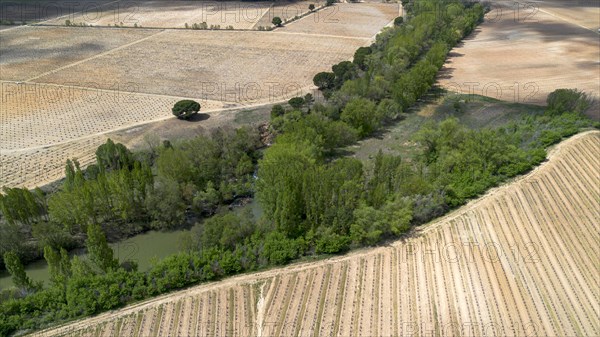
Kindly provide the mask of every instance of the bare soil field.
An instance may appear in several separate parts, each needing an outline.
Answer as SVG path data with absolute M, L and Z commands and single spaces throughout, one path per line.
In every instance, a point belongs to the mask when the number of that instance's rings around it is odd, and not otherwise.
M 223 30 L 230 26 L 236 29 L 251 29 L 263 17 L 274 3 L 269 1 L 252 2 L 236 1 L 192 1 L 181 0 L 171 1 L 159 0 L 138 2 L 132 1 L 119 1 L 78 13 L 69 17 L 71 23 L 77 25 L 82 24 L 96 26 L 115 26 L 157 28 L 185 28 L 186 22 L 190 28 L 195 23 L 199 24 L 205 22 L 208 26 L 217 25 Z M 65 25 L 65 16 L 61 18 L 47 21 L 43 24 L 56 25 Z
M 29 83 L 19 84 L 0 82 L 3 86 L 0 113 L 2 120 L 0 127 L 0 147 L 4 153 L 13 151 L 17 152 L 33 148 L 46 147 L 91 136 L 140 123 L 173 117 L 170 109 L 180 98 L 176 97 L 138 94 L 134 89 L 125 87 L 122 91 L 86 88 Z M 222 109 L 222 102 L 204 101 L 201 108 L 207 112 Z
M 192 97 L 243 104 L 256 103 L 260 101 L 270 102 L 279 97 L 293 98 L 303 89 L 311 87 L 314 74 L 330 69 L 331 65 L 350 58 L 357 48 L 369 42 L 363 38 L 340 38 L 327 36 L 291 35 L 274 32 L 217 31 L 179 31 L 167 30 L 135 44 L 35 79 L 38 83 L 66 84 L 85 73 L 86 79 L 104 89 L 110 89 L 117 83 L 134 83 L 139 92 L 166 95 Z M 157 53 L 160 49 L 168 52 Z
M 47 72 L 91 57 L 144 38 L 157 33 L 157 31 L 148 30 L 119 29 L 112 31 L 94 29 L 72 28 L 23 26 L 0 31 L 0 80 L 23 81 Z M 72 78 L 71 82 L 86 82 L 85 76 L 78 76 L 78 78 Z
M 0 186 L 21 187 L 33 188 L 51 183 L 64 177 L 65 163 L 67 159 L 77 159 L 81 164 L 84 167 L 95 162 L 95 149 L 106 141 L 107 136 L 103 135 L 96 135 L 75 141 L 61 143 L 53 146 L 34 148 L 15 152 L 0 150 Z
M 509 1 L 495 1 L 483 24 L 478 27 L 474 34 L 461 45 L 453 50 L 439 78 L 440 83 L 450 90 L 465 93 L 473 93 L 513 102 L 543 104 L 548 94 L 558 88 L 578 88 L 597 98 L 600 94 L 598 75 L 600 71 L 600 43 L 598 31 L 600 12 L 600 3 L 596 1 L 575 1 L 571 2 L 547 1 L 537 1 L 526 6 L 522 3 Z
M 400 15 L 400 5 L 391 3 L 338 3 L 323 9 L 309 16 L 305 17 L 293 22 L 278 30 L 279 32 L 310 34 L 317 34 L 350 37 L 358 37 L 371 38 L 375 35 L 385 26 Z
M 282 336 L 395 336 L 399 335 L 488 336 L 573 336 L 577 335 L 596 336 L 600 334 L 600 290 L 597 281 L 600 270 L 600 236 L 597 225 L 600 220 L 599 200 L 600 132 L 594 131 L 578 135 L 560 144 L 551 151 L 549 161 L 527 175 L 496 189 L 441 219 L 420 228 L 410 237 L 382 247 L 362 250 L 348 255 L 311 263 L 303 263 L 259 273 L 245 275 L 180 291 L 121 309 L 34 334 L 38 336 L 143 336 L 149 335 Z
M 528 11 L 539 11 L 544 12 L 564 21 L 579 25 L 584 28 L 597 32 L 600 27 L 600 16 L 599 14 L 600 0 L 579 0 L 566 2 L 561 0 L 543 0 L 532 3 L 535 7 Z

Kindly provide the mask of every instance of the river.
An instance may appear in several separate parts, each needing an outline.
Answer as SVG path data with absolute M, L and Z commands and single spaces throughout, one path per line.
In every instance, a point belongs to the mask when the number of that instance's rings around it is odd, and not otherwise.
M 137 262 L 139 271 L 145 271 L 149 269 L 154 259 L 160 259 L 177 252 L 181 250 L 180 239 L 183 234 L 190 231 L 190 229 L 183 229 L 174 231 L 150 231 L 140 234 L 110 245 L 119 261 L 131 260 Z M 49 278 L 49 273 L 46 261 L 42 259 L 31 263 L 25 266 L 26 274 L 34 281 L 43 281 L 47 286 Z M 250 203 L 242 207 L 234 208 L 235 212 L 240 212 L 244 209 L 250 207 L 256 220 L 262 213 L 257 203 L 254 198 Z M 13 285 L 10 274 L 5 270 L 0 272 L 0 289 L 5 289 Z M 69 253 L 72 255 L 83 255 L 85 250 L 79 249 Z

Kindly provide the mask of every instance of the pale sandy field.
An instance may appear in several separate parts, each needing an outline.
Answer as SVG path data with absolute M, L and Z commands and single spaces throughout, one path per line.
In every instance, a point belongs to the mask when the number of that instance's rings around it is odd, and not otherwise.
M 486 15 L 486 21 L 478 27 L 474 34 L 461 45 L 454 49 L 440 76 L 440 83 L 450 90 L 493 97 L 506 101 L 525 103 L 544 104 L 548 94 L 558 88 L 577 88 L 596 98 L 600 96 L 600 37 L 598 30 L 600 23 L 600 3 L 596 1 L 544 1 L 526 2 L 531 5 L 526 7 L 522 1 L 517 9 L 517 2 L 507 1 L 494 1 L 491 12 Z
M 165 335 L 196 336 L 396 336 L 400 335 L 483 336 L 595 336 L 600 334 L 598 276 L 600 272 L 600 237 L 597 226 L 600 216 L 598 207 L 600 176 L 600 132 L 594 131 L 578 135 L 562 143 L 551 151 L 549 161 L 527 175 L 496 189 L 441 219 L 422 227 L 409 238 L 378 248 L 361 250 L 347 255 L 317 262 L 299 264 L 195 287 L 35 334 L 39 336 L 129 336 Z
M 36 77 L 44 73 L 69 65 L 132 43 L 157 33 L 156 31 L 148 30 L 118 29 L 111 31 L 105 30 L 62 27 L 48 27 L 22 26 L 0 32 L 0 80 L 25 81 Z M 83 82 L 87 81 L 86 77 L 72 78 L 72 82 Z
M 330 69 L 333 64 L 351 58 L 357 48 L 369 42 L 363 38 L 348 38 L 314 35 L 291 35 L 274 32 L 165 30 L 143 41 L 47 75 L 34 80 L 41 83 L 66 84 L 84 73 L 86 78 L 103 89 L 109 89 L 117 83 L 136 83 L 139 92 L 175 96 L 194 97 L 242 104 L 272 99 L 311 86 L 314 74 Z
M 399 4 L 385 3 L 340 3 L 327 7 L 313 15 L 302 18 L 278 30 L 281 32 L 292 33 L 315 34 L 357 37 L 372 38 L 380 31 L 382 27 L 387 25 L 401 14 L 401 8 Z

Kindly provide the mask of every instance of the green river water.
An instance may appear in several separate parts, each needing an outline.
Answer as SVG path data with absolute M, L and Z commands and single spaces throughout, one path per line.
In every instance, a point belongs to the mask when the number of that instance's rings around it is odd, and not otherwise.
M 182 234 L 190 231 L 190 229 L 183 229 L 169 232 L 163 231 L 150 231 L 137 235 L 116 243 L 110 244 L 114 251 L 115 256 L 121 261 L 130 260 L 137 262 L 139 271 L 144 271 L 149 269 L 153 260 L 162 258 L 175 253 L 181 249 L 180 240 Z M 26 274 L 34 281 L 43 281 L 47 285 L 49 277 L 49 273 L 47 263 L 42 259 L 29 264 L 25 266 Z M 0 289 L 4 289 L 13 285 L 10 275 L 5 270 L 0 272 Z M 243 207 L 235 208 L 235 212 L 241 212 L 244 208 L 251 207 L 255 218 L 259 217 L 261 213 L 259 206 L 253 199 L 249 204 Z M 79 255 L 83 254 L 83 250 L 78 250 L 71 253 Z

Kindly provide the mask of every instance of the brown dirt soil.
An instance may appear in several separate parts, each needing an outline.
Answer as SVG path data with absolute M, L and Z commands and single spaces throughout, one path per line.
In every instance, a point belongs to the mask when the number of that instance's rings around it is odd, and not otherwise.
M 23 81 L 47 72 L 91 57 L 107 51 L 139 40 L 143 38 L 157 33 L 157 31 L 149 30 L 115 29 L 109 31 L 105 30 L 62 27 L 51 27 L 20 26 L 0 31 L 0 80 L 17 81 Z M 85 83 L 90 82 L 86 77 L 78 76 L 69 80 L 73 83 Z
M 215 334 L 215 321 L 219 327 L 246 326 L 244 333 L 225 333 L 221 327 L 216 335 L 287 335 L 291 331 L 304 335 L 352 336 L 369 335 L 468 335 L 481 336 L 490 334 L 506 336 L 539 335 L 549 336 L 596 335 L 600 333 L 598 300 L 600 293 L 597 282 L 600 238 L 597 228 L 600 217 L 598 208 L 600 176 L 600 131 L 591 131 L 575 136 L 552 149 L 548 161 L 530 173 L 492 191 L 442 218 L 420 228 L 408 238 L 377 248 L 360 250 L 347 255 L 311 263 L 301 263 L 263 272 L 239 276 L 169 294 L 114 311 L 39 332 L 35 336 L 73 336 L 111 330 L 120 320 L 122 332 L 156 334 L 154 321 L 166 317 L 165 309 L 159 310 L 180 301 L 202 303 L 201 312 L 191 316 L 192 306 L 186 305 L 179 316 L 192 319 L 188 324 L 204 326 L 193 334 Z M 235 308 L 256 313 L 252 322 L 245 320 L 247 315 L 232 315 L 222 301 L 246 288 L 263 289 L 254 293 L 258 301 L 234 301 Z M 138 327 L 135 321 L 123 319 L 141 311 L 153 316 Z M 160 330 L 167 335 L 175 330 Z
M 301 89 L 312 87 L 312 78 L 315 73 L 329 69 L 331 65 L 350 58 L 357 48 L 369 42 L 365 39 L 281 34 L 277 32 L 171 31 L 157 33 L 147 40 L 36 79 L 35 82 L 64 84 L 84 73 L 88 79 L 102 89 L 110 89 L 117 83 L 130 83 L 136 86 L 137 92 L 190 97 L 242 104 L 271 101 L 280 96 L 294 97 Z M 158 49 L 169 52 L 156 54 Z
M 293 22 L 276 31 L 291 33 L 331 35 L 335 36 L 371 38 L 400 14 L 400 5 L 389 3 L 338 3 L 310 15 Z
M 600 94 L 600 43 L 598 31 L 600 12 L 600 3 L 592 1 L 582 1 L 565 4 L 558 1 L 537 1 L 528 7 L 521 2 L 517 10 L 515 1 L 495 1 L 483 24 L 479 26 L 473 34 L 451 52 L 450 56 L 438 79 L 441 84 L 452 91 L 478 94 L 512 102 L 544 104 L 548 94 L 558 88 L 576 88 L 584 91 L 597 99 Z

